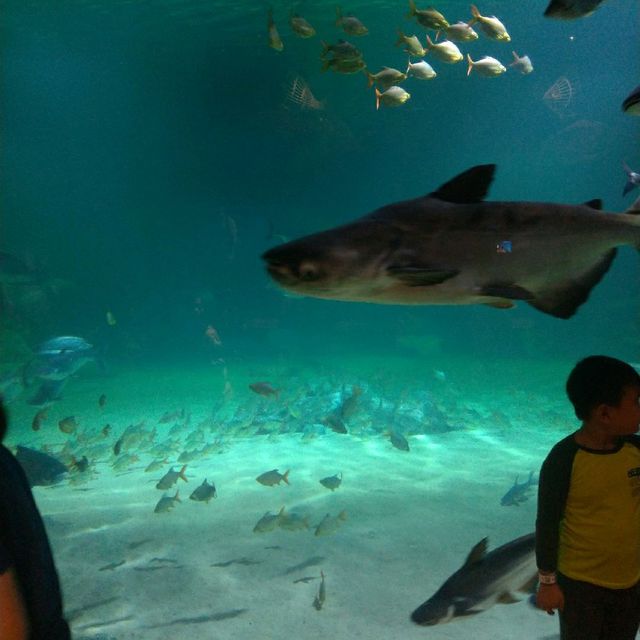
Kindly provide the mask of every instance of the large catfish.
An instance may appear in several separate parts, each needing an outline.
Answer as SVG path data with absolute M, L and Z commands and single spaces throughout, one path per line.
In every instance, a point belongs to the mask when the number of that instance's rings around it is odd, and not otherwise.
M 385 206 L 351 223 L 277 246 L 264 253 L 268 272 L 284 289 L 298 294 L 326 299 L 394 304 L 484 304 L 499 308 L 511 308 L 518 299 L 524 301 L 543 312 L 561 318 L 570 318 L 587 299 L 591 290 L 607 272 L 616 254 L 616 246 L 630 245 L 640 249 L 640 207 L 638 201 L 625 213 L 600 212 L 601 203 L 598 199 L 577 206 L 538 202 L 483 202 L 495 171 L 495 165 L 478 165 L 464 172 L 426 196 Z

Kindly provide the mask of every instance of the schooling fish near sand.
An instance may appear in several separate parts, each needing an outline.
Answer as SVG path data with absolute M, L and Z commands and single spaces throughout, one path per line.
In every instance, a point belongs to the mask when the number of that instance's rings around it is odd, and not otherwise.
M 619 246 L 630 245 L 640 249 L 640 205 L 637 201 L 624 213 L 602 212 L 599 199 L 576 205 L 536 202 L 484 202 L 496 167 L 491 164 L 476 166 L 457 176 L 426 196 L 385 206 L 351 223 L 274 247 L 263 254 L 269 274 L 280 286 L 293 293 L 325 299 L 391 304 L 422 305 L 482 304 L 502 309 L 514 307 L 515 301 L 522 300 L 543 312 L 559 318 L 570 318 L 588 298 L 591 291 L 609 269 Z

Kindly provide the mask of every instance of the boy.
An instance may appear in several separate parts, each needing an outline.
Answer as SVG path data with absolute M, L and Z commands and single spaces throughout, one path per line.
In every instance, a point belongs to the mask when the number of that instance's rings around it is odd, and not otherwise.
M 640 437 L 636 433 L 640 425 L 640 375 L 628 364 L 608 356 L 591 356 L 579 361 L 570 374 L 566 384 L 567 394 L 582 425 L 576 432 L 557 443 L 544 461 L 539 477 L 539 495 L 536 528 L 536 554 L 539 573 L 539 587 L 536 599 L 537 606 L 551 614 L 559 609 L 561 640 L 634 640 L 640 621 Z

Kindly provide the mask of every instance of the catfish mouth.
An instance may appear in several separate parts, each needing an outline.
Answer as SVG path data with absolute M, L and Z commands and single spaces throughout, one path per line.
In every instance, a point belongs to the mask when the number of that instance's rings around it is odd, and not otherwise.
M 327 286 L 326 272 L 321 266 L 319 261 L 307 258 L 293 259 L 283 256 L 274 255 L 273 251 L 267 251 L 262 257 L 266 263 L 266 269 L 270 276 L 280 285 L 285 288 L 301 288 L 320 292 L 331 290 Z

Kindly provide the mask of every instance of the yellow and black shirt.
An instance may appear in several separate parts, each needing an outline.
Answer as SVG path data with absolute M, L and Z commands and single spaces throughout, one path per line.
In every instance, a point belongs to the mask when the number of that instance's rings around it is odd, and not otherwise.
M 640 436 L 636 435 L 623 438 L 615 449 L 604 451 L 588 449 L 577 444 L 573 434 L 555 445 L 543 463 L 540 474 L 538 496 L 538 511 L 536 525 L 536 553 L 538 568 L 543 571 L 558 571 L 570 578 L 613 589 L 629 588 L 640 580 Z

